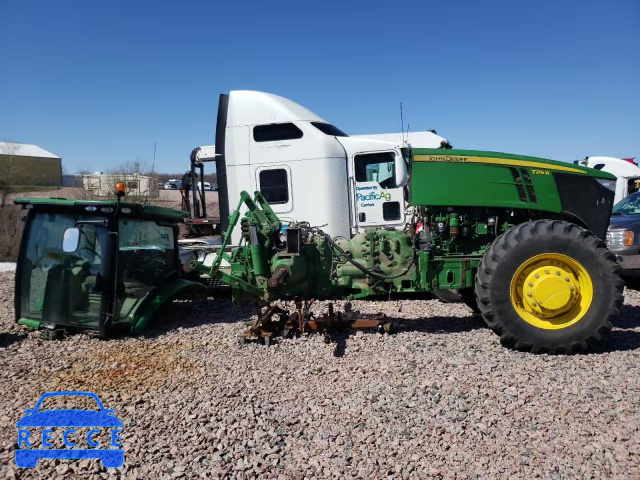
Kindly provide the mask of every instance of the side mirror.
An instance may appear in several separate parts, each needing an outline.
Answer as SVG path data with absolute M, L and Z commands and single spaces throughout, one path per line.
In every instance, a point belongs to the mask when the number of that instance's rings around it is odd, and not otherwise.
M 68 253 L 74 252 L 77 250 L 79 243 L 79 239 L 80 233 L 78 228 L 74 227 L 72 228 L 68 228 L 64 231 L 63 238 L 62 246 L 63 252 Z
M 405 187 L 408 183 L 408 172 L 407 168 L 406 163 L 403 157 L 400 153 L 396 153 L 394 161 L 395 167 L 396 185 L 399 187 Z

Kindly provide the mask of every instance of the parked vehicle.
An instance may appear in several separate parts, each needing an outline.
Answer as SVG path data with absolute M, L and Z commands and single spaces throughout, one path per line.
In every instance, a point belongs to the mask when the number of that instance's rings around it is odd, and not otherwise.
M 223 236 L 220 246 L 202 241 L 193 247 L 185 275 L 199 273 L 213 283 L 229 285 L 235 300 L 254 300 L 264 307 L 246 336 L 267 342 L 275 334 L 328 329 L 335 325 L 332 310 L 323 320 L 310 313 L 309 301 L 402 296 L 457 290 L 507 346 L 531 352 L 568 353 L 586 349 L 610 329 L 622 303 L 623 284 L 615 258 L 604 246 L 617 179 L 604 171 L 541 158 L 495 152 L 448 149 L 423 149 L 377 140 L 352 138 L 293 101 L 260 92 L 233 92 L 220 97 L 215 155 Z M 56 260 L 61 268 L 50 270 L 53 300 L 45 301 L 37 323 L 61 321 L 81 326 L 86 313 L 64 310 L 67 296 L 91 293 L 107 302 L 106 313 L 97 315 L 105 329 L 115 319 L 131 324 L 131 318 L 123 319 L 117 298 L 123 290 L 116 265 L 127 268 L 134 259 L 110 260 L 122 254 L 113 244 L 115 235 L 106 236 L 112 243 L 99 249 L 107 257 L 97 265 L 109 265 L 104 281 L 79 281 L 86 289 L 71 288 L 78 254 L 53 256 L 38 246 L 38 228 L 31 228 L 28 219 L 18 271 Z M 130 214 L 115 205 L 73 203 L 77 211 L 66 212 L 58 222 L 83 225 L 84 211 L 107 216 L 89 224 L 114 229 L 118 223 L 110 215 Z M 41 201 L 56 214 L 55 200 L 22 199 L 31 216 Z M 196 149 L 192 152 L 189 178 L 204 177 Z M 64 249 L 66 230 L 55 237 L 50 250 Z M 142 251 L 158 249 L 149 236 L 136 244 Z M 295 312 L 285 311 L 280 301 L 294 300 Z M 75 251 L 78 232 L 71 230 L 71 250 Z M 22 301 L 28 310 L 41 296 Z M 143 277 L 165 278 L 140 269 Z M 145 260 L 146 268 L 154 268 L 153 257 Z M 238 206 L 229 216 L 230 203 Z M 176 249 L 169 258 L 179 258 Z M 147 323 L 151 314 L 141 316 Z
M 171 179 L 165 183 L 164 188 L 166 190 L 180 190 L 182 187 L 182 182 L 179 180 L 175 179 Z
M 207 191 L 213 191 L 213 189 L 211 184 L 212 183 L 204 181 L 206 182 L 197 182 L 197 187 L 198 189 L 202 189 L 204 183 L 204 190 Z
M 611 219 L 606 239 L 607 246 L 616 256 L 616 258 L 621 266 L 623 275 L 636 277 L 640 276 L 640 192 L 636 192 L 628 196 L 618 203 L 613 207 Z
M 617 203 L 629 195 L 640 190 L 640 169 L 637 164 L 633 162 L 633 158 L 624 159 L 611 157 L 596 156 L 587 157 L 583 160 L 574 162 L 575 163 L 613 174 L 617 177 L 615 191 L 614 203 Z

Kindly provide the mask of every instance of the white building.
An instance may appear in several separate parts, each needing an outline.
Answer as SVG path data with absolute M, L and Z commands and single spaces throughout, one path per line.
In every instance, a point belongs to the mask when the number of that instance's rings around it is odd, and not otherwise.
M 96 172 L 92 174 L 84 174 L 82 177 L 82 185 L 85 190 L 96 197 L 113 197 L 116 184 L 125 182 L 127 195 L 147 197 L 157 197 L 159 193 L 156 179 L 150 176 L 135 174 L 112 174 L 101 172 Z

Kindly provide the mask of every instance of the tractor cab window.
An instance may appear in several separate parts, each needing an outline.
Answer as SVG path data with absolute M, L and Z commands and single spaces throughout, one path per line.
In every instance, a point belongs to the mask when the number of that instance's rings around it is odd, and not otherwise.
M 358 155 L 355 156 L 355 176 L 357 182 L 377 182 L 383 188 L 387 189 L 396 187 L 394 154 L 390 152 L 379 153 Z
M 120 312 L 120 318 L 126 318 L 129 314 L 149 292 L 166 281 L 177 273 L 174 236 L 173 227 L 160 225 L 153 221 L 121 218 L 119 223 L 118 272 L 118 296 Z
M 26 253 L 21 262 L 22 272 L 20 290 L 21 312 L 24 317 L 58 325 L 81 325 L 91 328 L 97 328 L 102 304 L 102 292 L 105 280 L 105 256 L 107 241 L 107 228 L 99 224 L 100 217 L 58 213 L 42 213 L 35 214 L 29 226 Z M 89 220 L 93 223 L 82 223 Z

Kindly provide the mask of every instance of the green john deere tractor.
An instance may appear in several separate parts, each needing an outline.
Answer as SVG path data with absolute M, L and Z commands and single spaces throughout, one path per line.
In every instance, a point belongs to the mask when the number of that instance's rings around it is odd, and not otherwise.
M 21 245 L 15 280 L 15 313 L 18 324 L 42 329 L 48 334 L 54 334 L 63 330 L 92 330 L 104 337 L 119 329 L 141 332 L 159 307 L 180 293 L 206 291 L 202 284 L 184 279 L 178 253 L 178 226 L 187 212 L 117 201 L 90 201 L 34 198 L 17 198 L 14 202 L 28 211 Z
M 409 195 L 413 213 L 404 230 L 379 228 L 363 230 L 351 238 L 332 238 L 317 227 L 304 222 L 290 223 L 286 228 L 259 192 L 252 198 L 244 191 L 211 267 L 192 260 L 190 267 L 231 286 L 236 299 L 258 299 L 266 306 L 251 334 L 268 339 L 275 332 L 302 330 L 319 324 L 309 316 L 309 309 L 300 307 L 295 315 L 270 305 L 277 300 L 297 299 L 297 304 L 313 299 L 361 298 L 457 289 L 465 301 L 480 314 L 505 345 L 532 352 L 569 353 L 585 349 L 607 332 L 621 308 L 623 285 L 615 259 L 604 243 L 614 196 L 615 176 L 599 171 L 552 160 L 490 152 L 454 150 L 415 150 L 411 153 Z M 232 230 L 240 220 L 242 235 L 240 246 L 225 252 Z

